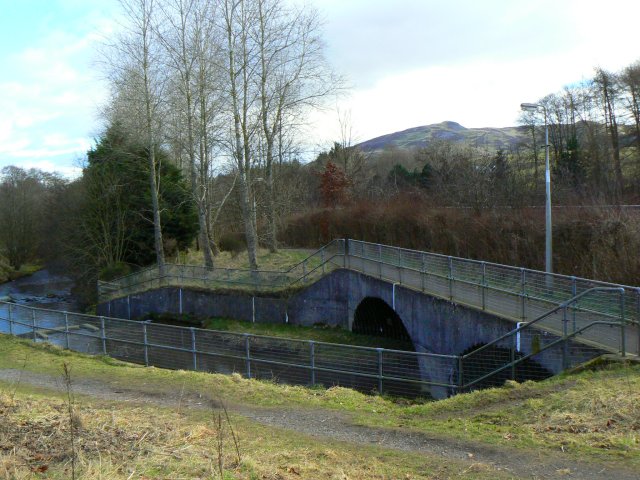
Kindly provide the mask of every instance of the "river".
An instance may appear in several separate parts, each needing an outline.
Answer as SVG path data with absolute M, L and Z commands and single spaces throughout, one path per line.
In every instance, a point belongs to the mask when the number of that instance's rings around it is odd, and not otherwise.
M 51 273 L 48 269 L 43 269 L 29 276 L 12 281 L 0 284 L 0 299 L 7 300 L 7 296 L 14 303 L 26 306 L 56 310 L 71 311 L 77 311 L 78 305 L 77 301 L 71 293 L 74 282 L 70 278 L 60 274 Z

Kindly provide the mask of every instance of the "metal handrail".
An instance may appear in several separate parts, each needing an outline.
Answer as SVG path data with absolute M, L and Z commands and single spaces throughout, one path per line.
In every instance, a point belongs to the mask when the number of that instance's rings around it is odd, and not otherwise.
M 585 331 L 596 325 L 602 325 L 617 326 L 618 324 L 614 322 L 600 321 L 594 321 L 585 326 L 544 346 L 535 352 L 530 353 L 505 364 L 502 366 L 470 382 L 454 387 L 457 389 L 462 390 L 466 389 L 491 377 L 509 368 L 513 367 L 526 360 L 545 351 L 581 334 Z M 457 358 L 463 361 L 468 355 L 464 355 Z M 479 351 L 478 349 L 473 352 Z
M 530 327 L 534 324 L 563 309 L 576 302 L 581 298 L 595 291 L 602 291 L 617 292 L 624 296 L 625 290 L 622 288 L 593 287 L 595 288 L 587 290 L 564 302 L 533 320 L 525 323 L 525 324 L 501 336 L 471 352 L 460 357 L 463 360 L 479 352 L 496 345 L 503 340 Z

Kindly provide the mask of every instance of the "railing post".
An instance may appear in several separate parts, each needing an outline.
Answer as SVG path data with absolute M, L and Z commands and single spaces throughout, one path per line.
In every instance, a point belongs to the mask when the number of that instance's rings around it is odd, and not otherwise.
M 63 312 L 64 316 L 65 332 L 65 338 L 66 348 L 68 351 L 69 347 L 69 329 L 68 316 L 68 312 L 64 311 L 66 312 Z
M 321 258 L 322 272 L 324 275 L 325 271 L 325 249 L 324 246 L 321 250 Z
M 197 372 L 197 361 L 196 340 L 196 335 L 194 327 L 190 327 L 191 337 L 191 348 L 193 364 L 193 370 Z
M 458 392 L 456 393 L 462 393 L 465 384 L 464 381 L 464 369 L 463 365 L 464 359 L 462 355 L 461 354 L 458 358 Z
M 12 335 L 13 335 L 13 320 L 12 307 L 12 303 L 9 303 L 8 306 L 8 316 L 9 330 L 9 334 Z
M 251 367 L 250 346 L 250 338 L 249 334 L 244 334 L 245 340 L 245 352 L 246 370 L 246 374 L 247 378 L 251 378 Z
M 381 348 L 376 348 L 377 352 L 378 372 L 378 388 L 379 394 L 383 394 L 383 349 Z
M 32 321 L 33 337 L 33 341 L 35 342 L 37 341 L 36 332 L 36 317 L 35 310 L 32 310 Z
M 577 294 L 577 285 L 576 278 L 577 277 L 573 276 L 571 277 L 572 283 L 572 297 L 576 298 Z M 572 331 L 575 332 L 576 330 L 576 310 L 575 306 L 572 310 Z
M 425 255 L 423 252 L 421 255 L 421 290 L 424 292 L 426 288 L 426 260 Z
M 252 323 L 255 323 L 256 321 L 256 317 L 255 300 L 255 296 L 252 296 Z
M 626 355 L 626 343 L 625 320 L 625 292 L 623 288 L 620 292 L 620 320 L 621 342 L 621 354 L 624 358 Z
M 567 308 L 566 304 L 563 309 L 563 340 L 562 358 L 563 370 L 567 369 L 569 365 L 568 336 L 568 325 Z
M 348 258 L 350 254 L 349 247 L 349 239 L 345 237 L 344 242 L 344 254 L 343 259 L 344 267 L 347 268 L 347 266 L 350 266 L 350 261 Z
M 105 319 L 101 315 L 100 320 L 101 326 L 100 324 L 101 335 L 103 354 L 107 355 L 106 337 L 105 326 Z
M 127 307 L 128 317 L 127 317 L 130 321 L 131 317 L 131 312 L 130 299 L 130 295 L 128 295 L 127 298 Z
M 378 268 L 379 278 L 382 279 L 382 247 L 379 243 L 378 245 Z
M 483 262 L 481 262 L 482 270 L 482 275 L 481 282 L 482 286 L 481 288 L 482 298 L 482 311 L 486 310 L 486 292 L 487 288 L 486 277 L 486 264 L 483 260 Z
M 449 297 L 450 301 L 453 301 L 453 265 L 452 258 L 450 255 L 448 258 L 448 268 L 449 290 Z
M 524 322 L 526 319 L 525 307 L 526 305 L 525 301 L 526 289 L 526 272 L 524 268 L 521 268 L 521 295 L 520 293 L 521 299 L 521 318 Z
M 640 356 L 640 288 L 636 290 L 636 324 L 637 340 L 637 355 Z
M 398 266 L 398 282 L 401 283 L 402 283 L 402 253 L 400 248 L 399 247 L 397 248 L 398 254 L 397 264 Z
M 514 345 L 511 345 L 510 351 L 511 375 L 511 380 L 516 380 L 516 376 L 515 355 L 515 349 Z M 514 343 L 515 341 L 515 335 L 514 337 Z
M 315 342 L 313 341 L 309 341 L 310 353 L 310 357 L 311 379 L 311 386 L 315 386 L 316 382 L 315 361 Z
M 144 356 L 145 366 L 149 366 L 148 353 L 148 345 L 147 328 L 147 324 L 143 322 L 143 338 L 144 352 Z

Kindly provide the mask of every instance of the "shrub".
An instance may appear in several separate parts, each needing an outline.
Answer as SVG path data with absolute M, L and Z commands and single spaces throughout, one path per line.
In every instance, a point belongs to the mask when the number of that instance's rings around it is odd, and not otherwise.
M 108 281 L 127 275 L 131 272 L 131 268 L 129 265 L 122 262 L 118 262 L 118 263 L 105 267 L 100 271 L 99 275 L 99 279 L 104 281 Z
M 246 250 L 246 241 L 243 235 L 235 233 L 237 234 L 226 234 L 221 237 L 218 243 L 219 251 L 226 252 L 230 252 L 233 258 L 237 257 L 241 253 Z

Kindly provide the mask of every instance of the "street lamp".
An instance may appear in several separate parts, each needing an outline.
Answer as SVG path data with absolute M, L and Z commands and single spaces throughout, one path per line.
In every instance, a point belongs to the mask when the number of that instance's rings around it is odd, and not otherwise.
M 545 269 L 547 273 L 552 273 L 552 229 L 551 206 L 551 178 L 549 162 L 549 142 L 548 133 L 547 110 L 545 106 L 541 104 L 527 103 L 521 103 L 521 109 L 525 111 L 536 111 L 542 108 L 544 112 L 545 132 L 545 171 L 546 203 L 545 213 L 546 223 L 546 238 L 545 261 Z

